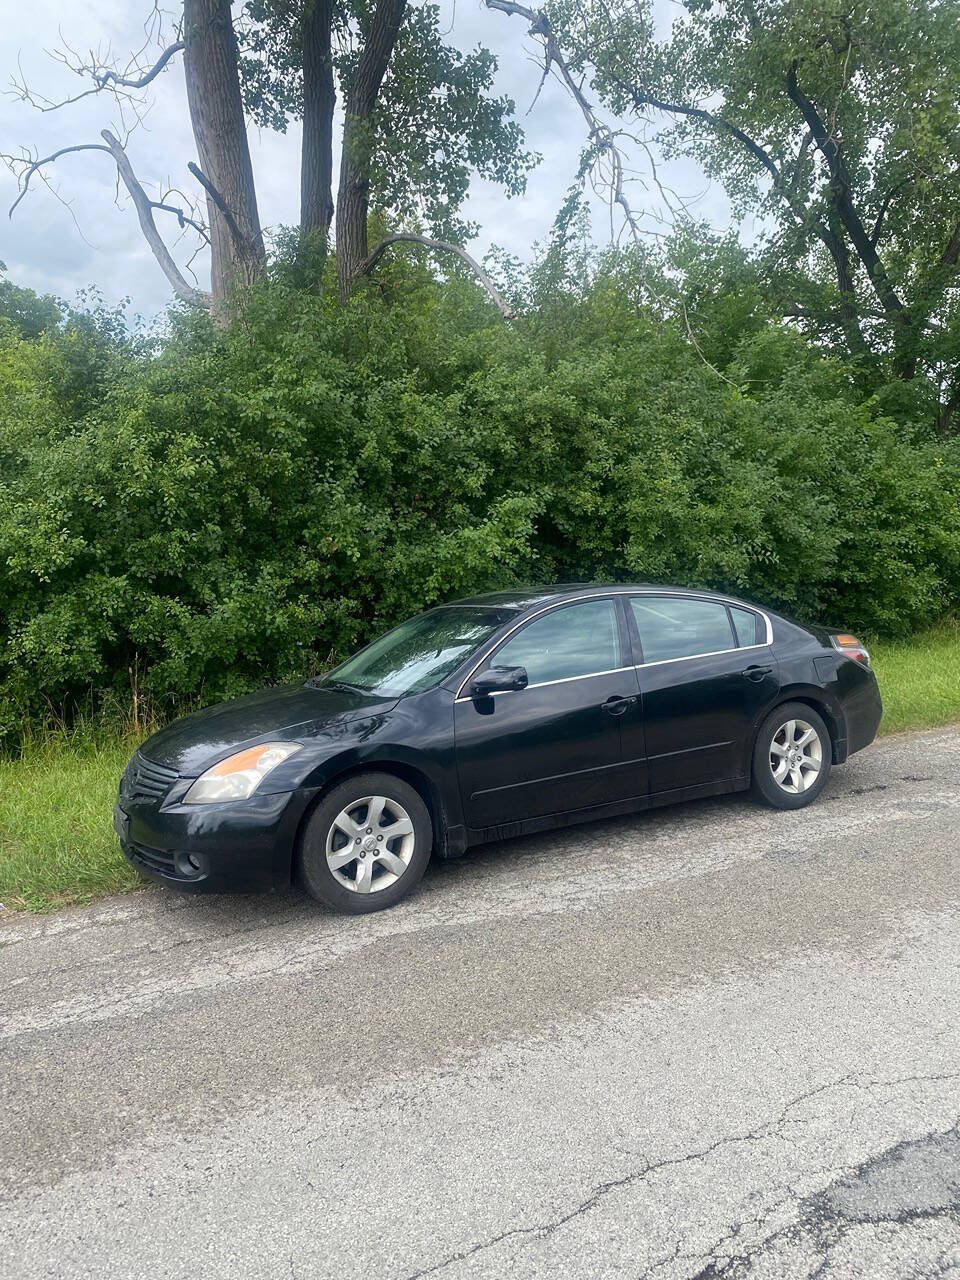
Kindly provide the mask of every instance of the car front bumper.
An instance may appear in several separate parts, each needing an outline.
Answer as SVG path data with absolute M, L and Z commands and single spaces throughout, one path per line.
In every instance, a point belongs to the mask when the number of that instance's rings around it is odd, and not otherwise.
M 290 885 L 295 844 L 301 822 L 316 790 L 301 790 L 254 796 L 245 801 L 208 805 L 143 805 L 118 803 L 114 810 L 114 826 L 125 856 L 147 878 L 190 892 L 268 892 L 282 890 Z

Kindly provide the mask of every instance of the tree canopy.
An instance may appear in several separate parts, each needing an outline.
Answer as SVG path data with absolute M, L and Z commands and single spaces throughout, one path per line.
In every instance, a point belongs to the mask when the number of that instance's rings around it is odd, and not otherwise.
M 836 7 L 825 0 L 683 0 L 667 29 L 653 0 L 554 0 L 539 9 L 511 0 L 485 0 L 491 23 L 520 19 L 541 55 L 539 88 L 550 75 L 563 85 L 584 121 L 583 145 L 571 154 L 572 187 L 558 215 L 556 235 L 566 238 L 584 209 L 580 189 L 588 181 L 605 196 L 645 269 L 636 279 L 648 307 L 677 316 L 707 365 L 717 338 L 702 309 L 725 308 L 731 320 L 761 313 L 795 327 L 820 351 L 841 356 L 865 393 L 901 383 L 947 435 L 960 429 L 960 34 L 956 0 L 882 0 Z M 197 207 L 181 207 L 172 191 L 151 196 L 134 169 L 132 140 L 104 129 L 101 141 L 68 145 L 49 156 L 8 157 L 21 178 L 20 204 L 33 177 L 73 150 L 107 153 L 132 200 L 145 236 L 179 297 L 229 320 L 234 291 L 261 279 L 269 267 L 247 137 L 248 122 L 280 131 L 302 121 L 301 207 L 294 278 L 308 291 L 324 288 L 328 245 L 335 246 L 336 289 L 342 303 L 394 246 L 408 241 L 472 271 L 505 318 L 515 313 L 500 284 L 464 247 L 476 230 L 462 212 L 471 179 L 479 174 L 517 196 L 533 163 L 511 101 L 494 91 L 495 58 L 481 46 L 466 54 L 448 42 L 437 4 L 396 0 L 185 0 L 173 29 L 157 36 L 157 50 L 121 64 L 63 54 L 63 61 L 87 87 L 59 103 L 40 99 L 23 83 L 20 96 L 49 111 L 95 93 L 137 105 L 176 59 L 182 57 L 197 160 L 180 159 L 203 193 Z M 719 236 L 698 222 L 661 176 L 662 159 L 690 157 L 728 192 L 735 212 L 759 231 Z M 209 293 L 189 283 L 167 250 L 161 223 L 171 216 L 211 245 L 212 283 Z M 339 174 L 334 174 L 334 128 L 341 128 Z M 646 165 L 646 188 L 632 184 L 639 164 Z M 667 236 L 666 257 L 652 249 Z
M 513 117 L 514 103 L 507 97 L 490 95 L 497 59 L 484 47 L 465 54 L 443 40 L 439 7 L 433 3 L 406 9 L 371 119 L 372 146 L 370 180 L 374 206 L 392 225 L 421 224 L 432 236 L 462 242 L 476 234 L 476 225 L 464 223 L 458 216 L 473 175 L 489 179 L 514 196 L 522 191 L 527 170 L 537 159 L 524 149 L 522 128 Z M 256 124 L 284 132 L 290 119 L 304 119 L 303 30 L 301 6 L 288 0 L 248 0 L 238 25 L 240 79 L 247 114 Z M 335 18 L 339 40 L 333 43 L 331 58 L 341 97 L 348 95 L 355 76 L 363 34 L 369 26 L 369 6 L 361 5 L 343 9 Z M 352 24 L 361 38 L 350 38 Z
M 103 129 L 101 141 L 68 145 L 43 158 L 26 151 L 6 158 L 20 177 L 22 200 L 34 175 L 70 152 L 97 151 L 109 154 L 136 209 L 145 237 L 178 296 L 192 304 L 209 305 L 226 317 L 232 291 L 261 277 L 267 259 L 247 136 L 247 121 L 283 131 L 292 117 L 302 121 L 301 200 L 302 265 L 305 283 L 319 284 L 334 214 L 339 293 L 345 301 L 357 277 L 369 269 L 368 225 L 372 213 L 391 226 L 391 243 L 409 237 L 435 249 L 458 251 L 475 230 L 459 216 L 473 174 L 498 182 L 509 196 L 519 194 L 537 157 L 526 151 L 511 100 L 491 92 L 497 60 L 484 47 L 465 54 L 443 40 L 437 5 L 401 0 L 248 0 L 234 11 L 229 0 L 185 0 L 171 37 L 152 61 L 141 53 L 125 64 L 63 53 L 60 59 L 90 87 L 58 102 L 42 99 L 22 82 L 19 96 L 45 110 L 66 109 L 81 96 L 103 94 L 139 109 L 154 80 L 178 57 L 183 56 L 187 99 L 199 163 L 180 156 L 170 168 L 188 169 L 202 190 L 207 212 L 149 196 L 130 159 L 130 140 Z M 193 228 L 212 250 L 212 286 L 209 296 L 188 282 L 168 251 L 156 221 L 162 212 Z M 334 184 L 333 142 L 338 98 L 343 108 L 339 183 Z
M 943 429 L 949 429 L 960 406 L 960 315 L 956 306 L 960 252 L 960 36 L 957 5 L 949 0 L 897 0 L 837 6 L 824 0 L 685 0 L 666 34 L 659 33 L 651 0 L 557 0 L 542 15 L 567 62 L 612 112 L 639 122 L 668 154 L 690 154 L 728 190 L 737 212 L 758 214 L 765 220 L 761 258 L 765 286 L 781 313 L 820 341 L 827 337 L 863 366 L 885 364 L 907 381 L 921 371 L 939 388 Z M 506 0 L 488 0 L 495 8 L 518 9 Z

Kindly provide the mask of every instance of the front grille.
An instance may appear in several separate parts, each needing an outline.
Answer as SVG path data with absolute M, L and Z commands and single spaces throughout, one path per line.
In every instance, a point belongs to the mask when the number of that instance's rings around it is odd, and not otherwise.
M 130 762 L 123 776 L 121 787 L 121 797 L 129 803 L 159 803 L 166 795 L 171 785 L 178 777 L 178 772 L 146 760 L 138 750 Z

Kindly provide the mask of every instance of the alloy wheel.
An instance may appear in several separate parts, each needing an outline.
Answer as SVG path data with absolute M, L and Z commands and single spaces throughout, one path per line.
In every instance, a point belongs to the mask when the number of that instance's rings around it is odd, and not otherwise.
M 381 795 L 358 798 L 345 807 L 333 820 L 326 839 L 326 857 L 328 867 L 339 884 L 354 892 L 366 894 L 378 892 L 395 883 L 406 871 L 414 854 L 415 838 L 413 823 L 406 809 L 395 800 Z
M 791 719 L 784 722 L 775 732 L 771 740 L 769 758 L 773 779 L 781 789 L 790 794 L 801 794 L 813 786 L 821 772 L 823 764 L 823 746 L 818 733 L 812 725 L 801 719 Z

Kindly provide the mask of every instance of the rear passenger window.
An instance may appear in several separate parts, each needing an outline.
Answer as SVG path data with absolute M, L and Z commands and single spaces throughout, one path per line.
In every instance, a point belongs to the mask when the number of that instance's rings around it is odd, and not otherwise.
M 630 603 L 639 632 L 644 662 L 654 662 L 694 656 L 736 648 L 725 604 L 711 601 L 665 597 L 630 597 Z
M 758 616 L 747 610 L 731 605 L 730 610 L 739 647 L 750 646 L 761 642 L 759 632 L 760 620 Z

